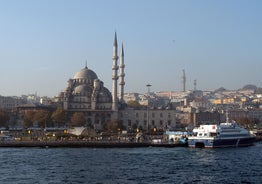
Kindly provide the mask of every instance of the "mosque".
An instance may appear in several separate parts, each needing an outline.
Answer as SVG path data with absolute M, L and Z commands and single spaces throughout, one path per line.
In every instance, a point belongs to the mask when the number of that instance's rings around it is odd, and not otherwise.
M 141 127 L 141 129 L 147 129 L 144 127 L 162 127 L 168 125 L 175 125 L 175 115 L 170 111 L 150 110 L 150 124 L 146 123 L 149 121 L 148 115 L 149 113 L 148 109 L 138 110 L 121 108 L 125 102 L 124 101 L 125 72 L 124 71 L 125 67 L 124 60 L 124 49 L 122 44 L 120 52 L 120 58 L 118 55 L 118 50 L 117 35 L 115 32 L 114 40 L 112 61 L 113 59 L 112 72 L 112 93 L 105 87 L 103 82 L 98 77 L 95 72 L 90 69 L 86 66 L 75 74 L 73 78 L 68 80 L 68 84 L 64 91 L 59 94 L 58 98 L 64 110 L 68 112 L 69 116 L 72 116 L 76 112 L 83 112 L 86 119 L 86 124 L 93 125 L 95 129 L 101 130 L 104 124 L 113 120 L 119 120 L 126 128 L 135 127 Z M 118 58 L 119 60 L 119 66 L 118 63 Z
M 95 72 L 86 66 L 75 74 L 73 78 L 68 80 L 67 86 L 65 90 L 59 94 L 59 99 L 64 109 L 71 115 L 75 112 L 83 112 L 86 118 L 87 124 L 93 124 L 97 129 L 101 129 L 104 123 L 108 122 L 114 119 L 118 119 L 117 114 L 118 110 L 119 102 L 123 102 L 124 90 L 124 84 L 125 86 L 124 77 L 125 77 L 124 70 L 125 67 L 124 62 L 124 54 L 123 43 L 122 46 L 120 56 L 120 64 L 118 67 L 118 53 L 117 36 L 115 32 L 113 51 L 113 66 L 112 68 L 113 72 L 112 79 L 112 93 L 104 86 L 103 81 L 100 80 Z M 119 96 L 117 91 L 119 87 Z M 119 80 L 119 86 L 118 85 L 118 78 Z

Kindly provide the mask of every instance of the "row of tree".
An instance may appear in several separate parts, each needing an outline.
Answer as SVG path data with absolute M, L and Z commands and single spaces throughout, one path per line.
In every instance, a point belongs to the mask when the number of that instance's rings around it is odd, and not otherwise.
M 254 118 L 254 119 L 249 118 L 245 117 L 241 118 L 237 118 L 236 121 L 239 125 L 245 128 L 250 129 L 257 128 L 257 126 L 259 123 L 259 119 Z
M 8 114 L 5 110 L 1 109 L 0 110 L 0 125 L 1 127 L 5 127 L 7 124 L 7 123 L 10 119 Z
M 54 124 L 58 125 L 59 126 L 63 125 L 66 121 L 66 115 L 65 111 L 61 108 L 58 108 L 56 111 L 52 112 L 51 112 L 47 110 L 39 110 L 35 111 L 31 110 L 26 112 L 23 119 L 24 121 L 24 126 L 27 127 L 31 127 L 35 125 L 36 122 L 38 124 L 36 125 L 42 128 L 48 126 L 54 126 Z
M 67 113 L 62 108 L 58 108 L 53 112 L 51 112 L 47 110 L 29 111 L 24 115 L 24 126 L 27 127 L 32 127 L 37 121 L 37 125 L 42 128 L 48 126 L 48 127 L 59 126 L 63 126 L 68 122 L 69 122 L 71 126 L 85 126 L 86 122 L 86 120 L 83 112 L 75 112 L 71 118 L 72 119 L 68 120 Z
M 46 110 L 33 111 L 29 111 L 25 114 L 24 119 L 24 126 L 27 127 L 32 127 L 36 121 L 37 122 L 38 126 L 42 128 L 46 127 L 47 126 L 51 127 L 54 126 L 64 126 L 66 122 L 70 121 L 69 122 L 71 127 L 78 126 L 88 126 L 92 128 L 94 127 L 92 125 L 87 123 L 85 116 L 83 112 L 75 112 L 70 119 L 69 121 L 67 118 L 67 113 L 62 108 L 58 108 L 57 110 L 52 113 Z M 115 120 L 117 121 L 112 121 L 104 124 L 103 129 L 103 131 L 106 131 L 111 133 L 115 133 L 121 130 L 123 130 L 123 124 L 119 121 Z
M 30 110 L 25 113 L 23 117 L 23 126 L 27 128 L 30 127 L 37 126 L 41 128 L 59 126 L 59 127 L 64 126 L 68 122 L 70 126 L 88 126 L 92 128 L 92 125 L 87 123 L 84 113 L 80 112 L 75 112 L 68 120 L 68 114 L 61 108 L 57 108 L 55 111 L 51 112 L 47 110 Z M 103 131 L 114 133 L 124 129 L 123 124 L 119 121 L 110 121 L 112 122 L 108 122 L 103 125 Z M 8 122 L 10 118 L 7 112 L 1 109 L 0 110 L 0 127 L 8 127 Z
M 64 126 L 67 121 L 67 113 L 61 108 L 57 108 L 55 111 L 51 112 L 48 110 L 41 110 L 33 111 L 35 110 L 30 110 L 25 113 L 23 117 L 24 125 L 26 127 L 32 127 L 37 122 L 38 127 L 52 126 L 56 125 L 57 126 Z M 10 119 L 10 116 L 8 112 L 2 109 L 0 109 L 0 127 L 8 127 L 8 123 Z M 76 125 L 76 126 L 82 123 L 84 123 L 84 116 L 83 114 L 75 113 L 71 120 L 72 126 Z

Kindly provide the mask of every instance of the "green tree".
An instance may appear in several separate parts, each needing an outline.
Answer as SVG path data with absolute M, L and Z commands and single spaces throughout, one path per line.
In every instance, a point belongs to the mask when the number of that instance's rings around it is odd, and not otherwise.
M 52 113 L 51 117 L 52 121 L 58 124 L 58 126 L 64 125 L 67 119 L 66 114 L 67 113 L 63 110 L 64 109 L 60 107 L 58 108 Z
M 9 120 L 10 119 L 8 114 L 7 113 L 7 112 L 2 109 L 0 109 L 0 126 L 2 127 L 6 127 L 7 125 L 7 123 Z
M 84 126 L 86 121 L 84 113 L 80 112 L 75 112 L 71 118 L 71 126 Z

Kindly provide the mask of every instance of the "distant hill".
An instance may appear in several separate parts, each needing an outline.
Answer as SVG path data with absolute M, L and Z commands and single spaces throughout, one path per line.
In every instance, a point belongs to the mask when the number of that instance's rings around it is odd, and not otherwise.
M 260 87 L 255 86 L 257 85 L 248 84 L 244 86 L 240 89 L 237 90 L 253 90 L 256 92 L 254 93 L 261 94 L 262 94 L 262 88 Z M 216 93 L 220 92 L 229 91 L 223 87 L 221 87 L 213 91 Z
M 255 90 L 256 91 L 257 90 L 257 86 L 250 84 L 246 84 L 248 85 L 243 86 L 242 90 Z
M 214 91 L 215 93 L 220 92 L 228 91 L 223 87 L 221 87 L 219 88 Z

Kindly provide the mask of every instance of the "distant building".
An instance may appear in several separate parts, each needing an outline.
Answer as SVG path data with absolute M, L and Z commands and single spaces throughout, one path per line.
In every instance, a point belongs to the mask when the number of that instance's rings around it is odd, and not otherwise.
M 139 99 L 139 93 L 125 93 L 124 96 L 124 100 L 125 102 L 132 101 L 139 101 L 140 97 Z
M 197 109 L 209 109 L 211 108 L 211 104 L 207 99 L 203 98 L 195 98 L 191 103 L 190 101 L 190 106 Z
M 21 104 L 24 104 L 25 102 L 24 100 L 18 97 L 10 97 L 0 96 L 0 108 L 2 109 L 11 110 L 15 108 L 17 106 Z
M 127 128 L 128 129 L 141 128 L 145 130 L 148 126 L 149 131 L 152 131 L 153 128 L 156 128 L 158 130 L 164 130 L 168 128 L 169 127 L 176 127 L 176 111 L 174 110 L 170 110 L 164 109 L 166 110 L 158 109 L 149 109 L 148 111 L 145 109 L 138 109 L 140 110 L 134 109 L 125 109 L 119 111 L 119 119 Z M 147 122 L 148 119 L 148 124 Z

